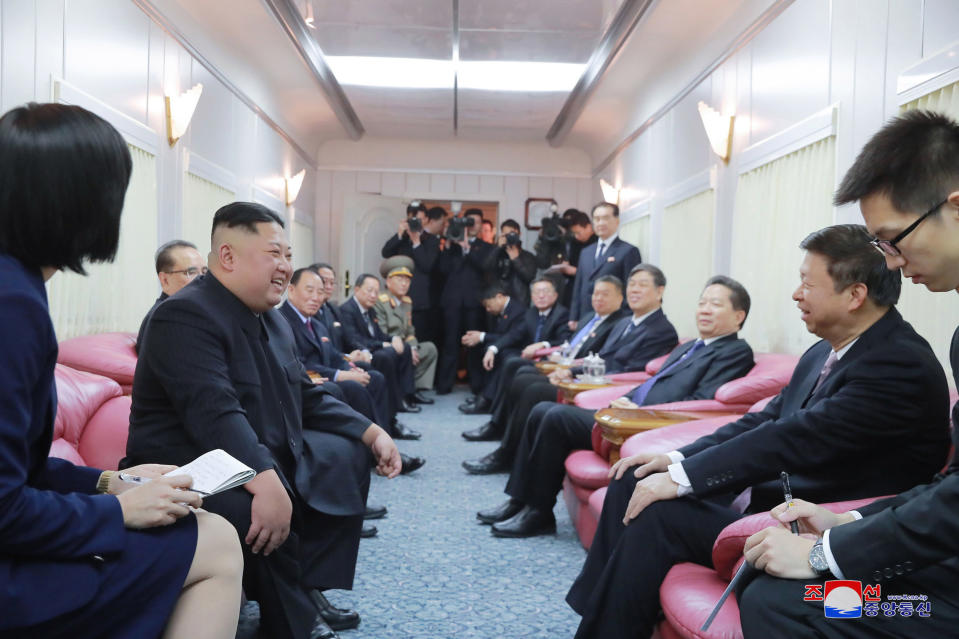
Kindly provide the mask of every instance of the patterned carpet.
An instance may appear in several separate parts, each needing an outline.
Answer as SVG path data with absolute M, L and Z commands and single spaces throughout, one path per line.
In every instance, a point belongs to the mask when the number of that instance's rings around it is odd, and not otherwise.
M 390 480 L 375 476 L 369 503 L 388 505 L 388 517 L 374 522 L 380 531 L 376 538 L 362 540 L 354 591 L 329 591 L 328 597 L 335 605 L 357 608 L 363 619 L 359 629 L 341 632 L 342 639 L 424 639 L 512 637 L 560 638 L 573 636 L 579 617 L 565 604 L 564 597 L 586 557 L 562 504 L 556 505 L 557 535 L 523 539 L 492 538 L 488 527 L 475 521 L 475 511 L 501 503 L 507 475 L 469 476 L 459 464 L 465 459 L 478 457 L 494 449 L 495 442 L 467 443 L 459 432 L 481 425 L 489 416 L 465 416 L 455 408 L 467 395 L 460 389 L 449 396 L 435 397 L 437 404 L 416 415 L 400 414 L 401 421 L 424 434 L 420 441 L 401 441 L 398 445 L 403 452 L 426 457 L 428 463 L 415 473 Z

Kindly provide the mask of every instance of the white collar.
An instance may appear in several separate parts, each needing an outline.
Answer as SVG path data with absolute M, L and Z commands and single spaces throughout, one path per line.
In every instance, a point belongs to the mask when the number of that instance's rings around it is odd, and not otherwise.
M 655 309 L 654 311 L 651 311 L 638 317 L 633 316 L 632 321 L 633 326 L 635 327 L 642 323 L 642 322 L 659 309 Z
M 858 341 L 859 337 L 857 337 L 843 347 L 839 351 L 835 351 L 837 361 L 842 358 L 857 341 Z
M 289 305 L 294 311 L 304 324 L 307 324 L 309 320 L 306 316 L 301 313 L 293 304 L 288 301 Z
M 729 333 L 724 335 L 703 339 L 704 345 L 705 347 L 716 341 L 724 338 L 735 333 Z
M 618 238 L 618 229 L 615 233 L 608 238 L 604 240 L 597 235 L 597 245 L 601 244 L 605 244 L 607 250 L 613 242 Z

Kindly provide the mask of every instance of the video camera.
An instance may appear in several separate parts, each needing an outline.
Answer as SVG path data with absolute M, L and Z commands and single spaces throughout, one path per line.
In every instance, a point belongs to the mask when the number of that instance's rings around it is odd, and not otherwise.
M 549 217 L 543 218 L 541 230 L 534 247 L 538 268 L 545 269 L 555 264 L 561 263 L 567 259 L 565 243 L 566 231 L 562 223 L 562 218 L 555 212 Z
M 459 242 L 465 238 L 467 228 L 472 228 L 476 222 L 472 216 L 467 216 L 465 217 L 454 217 L 450 220 L 447 231 L 447 238 L 452 241 Z

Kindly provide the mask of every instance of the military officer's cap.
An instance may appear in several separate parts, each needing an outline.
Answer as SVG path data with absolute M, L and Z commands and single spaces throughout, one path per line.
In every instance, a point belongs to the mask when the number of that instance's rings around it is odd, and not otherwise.
M 396 275 L 403 275 L 412 278 L 414 265 L 412 258 L 402 255 L 398 255 L 387 259 L 382 262 L 380 268 L 380 274 L 385 278 Z

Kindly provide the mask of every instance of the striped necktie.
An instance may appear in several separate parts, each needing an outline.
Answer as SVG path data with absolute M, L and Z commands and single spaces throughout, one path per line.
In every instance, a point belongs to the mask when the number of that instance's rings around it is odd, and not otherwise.
M 689 349 L 678 359 L 652 377 L 636 389 L 632 394 L 631 401 L 638 406 L 642 406 L 645 399 L 654 385 L 661 377 L 706 345 L 703 340 L 697 340 L 695 344 Z

